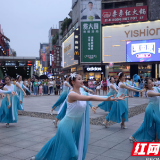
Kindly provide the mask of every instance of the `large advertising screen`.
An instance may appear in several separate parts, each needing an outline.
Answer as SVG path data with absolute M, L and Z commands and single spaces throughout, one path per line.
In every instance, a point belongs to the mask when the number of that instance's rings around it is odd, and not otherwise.
M 155 39 L 153 40 L 148 40 L 132 41 L 127 41 L 126 44 L 126 57 L 127 55 L 126 60 L 128 62 L 147 62 L 156 61 L 160 61 L 160 39 Z

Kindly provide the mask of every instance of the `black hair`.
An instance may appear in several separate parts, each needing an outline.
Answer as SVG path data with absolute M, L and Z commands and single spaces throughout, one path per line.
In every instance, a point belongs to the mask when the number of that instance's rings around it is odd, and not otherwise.
M 89 3 L 93 4 L 93 2 L 89 2 L 88 4 L 91 4 Z
M 111 76 L 109 79 L 110 83 L 111 81 L 111 79 L 115 77 Z
M 65 80 L 70 76 L 66 75 L 64 76 L 64 80 Z
M 70 77 L 69 80 L 69 84 L 73 87 L 72 81 L 75 81 L 76 79 L 76 77 L 72 77 L 74 78 Z
M 17 75 L 16 80 L 18 80 L 21 75 Z
M 119 76 L 119 78 L 117 82 L 117 87 L 119 83 L 121 78 L 125 75 L 124 74 L 122 71 Z
M 144 83 L 144 88 L 148 89 L 148 82 L 150 79 L 153 83 L 153 80 L 150 78 L 145 78 Z
M 11 77 L 8 75 L 4 77 L 4 79 L 5 81 L 7 77 L 8 78 L 11 80 Z

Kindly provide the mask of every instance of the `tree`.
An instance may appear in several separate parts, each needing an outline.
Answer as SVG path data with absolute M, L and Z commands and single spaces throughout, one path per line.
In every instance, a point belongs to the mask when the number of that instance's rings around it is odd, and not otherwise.
M 63 36 L 64 31 L 67 29 L 68 29 L 69 25 L 72 23 L 72 19 L 70 18 L 68 18 L 66 17 L 63 22 L 61 26 L 61 30 L 62 30 L 60 34 L 61 35 Z

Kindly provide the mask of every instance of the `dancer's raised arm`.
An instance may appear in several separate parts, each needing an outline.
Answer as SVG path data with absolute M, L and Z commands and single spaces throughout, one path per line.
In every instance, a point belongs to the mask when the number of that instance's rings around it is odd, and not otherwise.
M 6 94 L 9 104 L 7 108 L 9 109 L 11 107 L 11 103 L 9 94 Z M 4 87 L 3 89 L 6 91 L 8 91 L 8 89 Z
M 106 98 L 98 96 L 86 96 L 78 94 L 74 92 L 75 93 L 70 93 L 68 97 L 68 102 L 73 103 L 75 101 L 115 101 L 118 99 L 116 98 L 110 98 L 113 96 L 106 97 Z
M 110 85 L 110 89 L 111 88 L 116 91 L 117 95 L 118 94 L 118 90 L 113 86 L 115 85 Z
M 135 92 L 143 92 L 144 90 L 145 89 L 141 90 L 138 90 L 125 85 L 126 84 L 122 84 L 121 83 L 120 88 L 124 88 Z
M 160 96 L 160 93 L 152 92 L 148 92 L 148 97 Z
M 25 96 L 26 96 L 26 94 L 22 87 L 17 83 L 16 82 L 16 86 L 22 90 Z

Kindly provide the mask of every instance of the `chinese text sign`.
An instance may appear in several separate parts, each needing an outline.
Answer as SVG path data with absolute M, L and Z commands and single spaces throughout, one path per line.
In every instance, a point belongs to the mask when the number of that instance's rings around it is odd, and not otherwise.
M 146 21 L 147 19 L 147 6 L 140 6 L 136 7 L 121 8 L 111 9 L 102 10 L 102 24 L 117 23 L 125 22 L 142 21 Z

